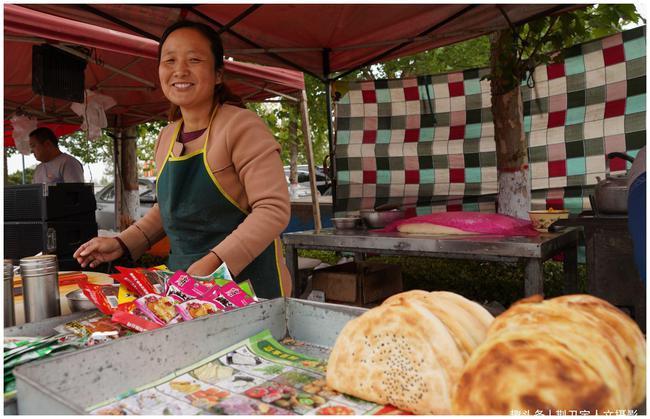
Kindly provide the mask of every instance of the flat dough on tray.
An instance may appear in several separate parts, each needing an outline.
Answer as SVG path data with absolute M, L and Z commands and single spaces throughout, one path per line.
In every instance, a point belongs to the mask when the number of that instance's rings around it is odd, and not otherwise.
M 478 234 L 451 227 L 428 223 L 411 223 L 397 226 L 397 230 L 402 233 L 412 234 L 433 235 L 467 235 Z

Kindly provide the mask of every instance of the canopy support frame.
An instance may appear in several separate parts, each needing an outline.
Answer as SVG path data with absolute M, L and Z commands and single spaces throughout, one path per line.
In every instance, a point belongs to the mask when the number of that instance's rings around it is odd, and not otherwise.
M 78 4 L 76 5 L 72 5 L 80 9 L 91 13 L 102 18 L 139 34 L 140 35 L 158 42 L 161 39 L 148 32 L 126 22 L 120 19 L 110 15 L 87 4 Z
M 381 53 L 366 61 L 362 64 L 335 77 L 336 80 L 343 77 L 362 68 L 380 61 L 383 58 L 393 53 L 414 42 L 413 39 L 402 43 Z M 444 26 L 460 17 L 479 5 L 477 4 L 473 4 L 468 6 L 456 13 L 417 35 L 416 38 L 424 36 Z
M 225 25 L 224 25 L 217 31 L 220 36 L 224 31 L 229 31 L 231 27 L 235 25 L 244 19 L 251 14 L 256 10 L 262 6 L 261 4 L 254 4 L 248 8 L 243 12 Z M 190 6 L 190 10 L 194 8 Z
M 289 66 L 318 79 L 324 81 L 323 78 L 291 61 L 277 54 L 270 52 L 265 48 L 246 37 L 233 30 L 230 26 L 224 30 L 238 39 L 251 45 L 256 48 L 264 50 L 268 55 L 280 61 Z M 227 26 L 218 22 L 201 12 L 191 7 L 183 7 L 187 10 L 200 17 L 206 21 L 221 28 L 225 28 Z
M 87 61 L 92 61 L 92 62 L 116 73 L 118 73 L 128 78 L 130 78 L 143 84 L 148 87 L 155 88 L 155 84 L 148 81 L 144 79 L 122 70 L 105 63 L 92 59 L 92 57 L 86 54 L 80 52 L 75 49 L 67 47 L 62 45 L 56 44 L 50 44 L 53 46 L 64 51 L 81 58 Z

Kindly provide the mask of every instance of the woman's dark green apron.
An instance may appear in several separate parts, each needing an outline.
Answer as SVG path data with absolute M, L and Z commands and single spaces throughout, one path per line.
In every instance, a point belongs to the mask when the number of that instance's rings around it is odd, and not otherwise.
M 205 140 L 202 149 L 190 154 L 178 157 L 171 155 L 182 124 L 180 120 L 173 134 L 166 160 L 158 176 L 156 185 L 158 202 L 165 232 L 169 238 L 171 251 L 167 265 L 172 270 L 187 270 L 191 264 L 203 257 L 242 223 L 248 214 L 244 209 L 239 208 L 235 201 L 226 194 L 210 170 L 205 152 L 211 126 L 217 111 L 216 108 L 205 134 Z M 236 277 L 237 281 L 250 279 L 257 296 L 264 298 L 275 298 L 283 295 L 280 279 L 279 264 L 275 249 L 275 242 L 273 242 Z

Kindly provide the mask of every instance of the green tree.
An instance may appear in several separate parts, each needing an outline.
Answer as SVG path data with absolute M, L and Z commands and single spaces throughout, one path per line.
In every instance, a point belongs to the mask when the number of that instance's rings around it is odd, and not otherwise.
M 22 179 L 23 173 L 22 175 L 22 170 L 11 173 L 8 175 L 6 185 L 19 185 L 23 184 Z M 31 184 L 35 170 L 35 167 L 25 167 L 25 184 Z
M 491 62 L 489 78 L 491 83 L 492 103 L 492 112 L 494 119 L 499 192 L 497 199 L 499 212 L 521 218 L 527 218 L 527 212 L 530 208 L 530 194 L 528 188 L 528 152 L 524 133 L 523 110 L 523 103 L 520 91 L 521 83 L 538 65 L 561 61 L 563 49 L 588 40 L 620 31 L 625 24 L 638 22 L 640 17 L 633 5 L 618 5 L 606 4 L 586 8 L 556 16 L 546 16 L 515 28 L 506 29 L 492 35 L 491 40 Z
M 104 129 L 102 136 L 95 140 L 89 141 L 85 131 L 78 131 L 70 135 L 60 138 L 59 143 L 67 149 L 70 154 L 76 157 L 85 164 L 102 162 L 108 164 L 108 173 L 112 173 L 112 166 L 114 151 L 113 134 Z M 137 157 L 140 162 L 146 162 L 154 160 L 154 145 L 160 131 L 167 123 L 163 121 L 153 121 L 141 124 L 136 127 L 137 137 L 137 148 L 136 146 Z M 138 169 L 142 172 L 142 164 Z

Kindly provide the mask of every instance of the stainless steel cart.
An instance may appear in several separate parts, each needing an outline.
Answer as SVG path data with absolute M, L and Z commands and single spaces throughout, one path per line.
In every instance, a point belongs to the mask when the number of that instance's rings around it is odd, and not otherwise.
M 126 391 L 161 378 L 179 368 L 196 362 L 227 347 L 267 329 L 279 340 L 289 336 L 299 341 L 327 347 L 333 346 L 340 331 L 347 322 L 366 311 L 360 308 L 292 299 L 278 298 L 219 315 L 200 318 L 153 331 L 125 337 L 103 345 L 20 366 L 15 371 L 19 414 L 84 414 L 86 408 L 111 398 Z
M 43 337 L 53 335 L 57 333 L 54 328 L 60 325 L 97 312 L 96 310 L 77 312 L 64 316 L 49 318 L 38 322 L 26 323 L 21 325 L 5 328 L 3 332 L 4 337 Z M 12 399 L 4 402 L 4 415 L 10 415 L 17 414 L 17 406 L 16 399 Z M 58 356 L 56 354 L 52 356 Z

